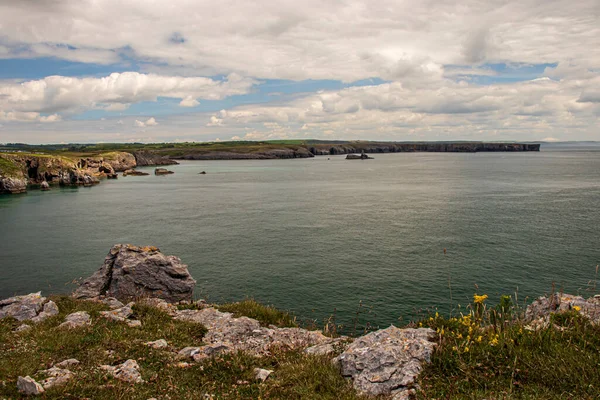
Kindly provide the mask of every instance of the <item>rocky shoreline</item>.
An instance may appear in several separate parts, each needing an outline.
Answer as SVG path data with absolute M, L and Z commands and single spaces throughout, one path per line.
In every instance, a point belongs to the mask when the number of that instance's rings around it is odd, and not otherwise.
M 418 378 L 425 365 L 429 363 L 443 332 L 423 327 L 398 328 L 393 325 L 355 338 L 342 336 L 333 337 L 324 335 L 321 331 L 295 327 L 265 326 L 255 319 L 222 311 L 203 300 L 194 300 L 193 293 L 196 282 L 178 257 L 164 255 L 154 246 L 140 247 L 120 243 L 111 248 L 102 265 L 94 274 L 82 282 L 72 295 L 76 301 L 93 302 L 104 308 L 96 314 L 74 309 L 57 322 L 52 329 L 58 334 L 90 328 L 104 320 L 124 325 L 129 329 L 143 329 L 145 323 L 137 317 L 136 306 L 155 308 L 172 320 L 202 327 L 206 332 L 197 344 L 180 348 L 175 347 L 157 333 L 155 338 L 143 345 L 162 352 L 181 369 L 230 355 L 244 353 L 256 357 L 271 357 L 281 351 L 301 352 L 308 356 L 326 357 L 337 369 L 340 375 L 350 380 L 357 393 L 369 396 L 384 396 L 396 400 L 412 398 L 419 389 Z M 548 297 L 541 297 L 528 306 L 525 313 L 526 329 L 533 331 L 551 328 L 554 314 L 576 312 L 596 324 L 600 323 L 600 300 L 597 296 L 589 299 L 565 294 L 554 294 Z M 13 335 L 21 335 L 47 320 L 58 317 L 61 311 L 55 302 L 47 299 L 39 292 L 0 300 L 0 320 L 9 317 L 20 322 L 13 331 Z M 84 372 L 78 370 L 80 362 L 71 354 L 64 353 L 64 358 L 31 375 L 20 376 L 13 383 L 24 396 L 39 395 L 48 390 L 58 390 Z M 126 359 L 113 364 L 96 365 L 98 372 L 130 384 L 145 384 L 144 371 L 140 364 L 143 359 Z M 265 382 L 274 371 L 255 367 L 255 380 Z M 470 318 L 465 317 L 460 320 L 472 327 Z

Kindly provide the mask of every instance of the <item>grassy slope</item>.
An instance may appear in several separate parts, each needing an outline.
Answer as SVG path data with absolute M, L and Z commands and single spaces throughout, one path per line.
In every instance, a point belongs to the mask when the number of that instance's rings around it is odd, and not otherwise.
M 309 356 L 296 352 L 281 352 L 269 357 L 260 358 L 239 353 L 182 368 L 176 366 L 175 352 L 183 347 L 200 345 L 205 329 L 197 324 L 175 321 L 162 312 L 151 307 L 137 306 L 133 310 L 143 324 L 141 328 L 129 328 L 124 324 L 99 318 L 98 313 L 105 306 L 89 302 L 76 301 L 66 297 L 56 297 L 56 301 L 62 313 L 25 332 L 16 334 L 11 331 L 20 323 L 9 318 L 0 321 L 0 398 L 19 398 L 15 383 L 18 376 L 30 375 L 36 379 L 35 372 L 68 358 L 76 358 L 82 363 L 73 369 L 77 378 L 65 386 L 49 389 L 43 396 L 48 399 L 80 398 L 107 399 L 147 399 L 151 397 L 177 399 L 199 399 L 205 394 L 213 394 L 216 398 L 247 399 L 360 399 L 348 382 L 341 377 L 329 358 Z M 100 365 L 120 363 L 130 358 L 136 359 L 140 365 L 145 384 L 130 385 L 108 377 L 96 368 Z M 289 325 L 289 314 L 278 313 L 272 308 L 261 308 L 255 304 L 245 303 L 241 305 L 230 304 L 224 307 L 241 314 L 248 307 L 249 313 L 262 318 L 265 324 L 276 322 Z M 56 331 L 56 327 L 63 320 L 65 315 L 76 310 L 89 310 L 94 322 L 92 326 L 70 331 Z M 256 366 L 276 371 L 265 383 L 258 384 L 253 378 L 253 370 Z M 161 350 L 150 349 L 142 343 L 161 338 L 168 341 L 170 348 Z M 107 350 L 113 351 L 112 355 L 107 354 Z
M 22 177 L 22 171 L 20 167 L 10 159 L 3 157 L 0 153 L 0 176 L 7 177 Z

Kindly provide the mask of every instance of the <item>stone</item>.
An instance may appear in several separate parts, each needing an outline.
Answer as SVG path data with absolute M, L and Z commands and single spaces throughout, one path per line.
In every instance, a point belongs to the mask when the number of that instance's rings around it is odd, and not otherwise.
M 397 396 L 404 396 L 403 392 L 411 390 L 415 387 L 417 378 L 422 369 L 422 364 L 430 361 L 435 345 L 435 332 L 428 328 L 411 329 L 413 328 L 401 329 L 394 326 L 370 333 L 355 340 L 344 352 L 333 360 L 339 365 L 343 376 L 351 378 L 355 389 L 361 393 L 373 396 L 388 395 Z
M 83 311 L 79 311 L 68 315 L 65 318 L 65 322 L 59 325 L 59 328 L 65 328 L 72 329 L 82 327 L 87 325 L 91 325 L 91 320 L 90 316 L 87 312 Z
M 586 299 L 581 296 L 577 296 L 569 294 L 559 293 L 555 293 L 547 297 L 543 296 L 535 300 L 527 307 L 525 315 L 525 321 L 530 322 L 530 326 L 536 330 L 547 325 L 549 318 L 552 313 L 558 313 L 576 310 L 588 318 L 594 323 L 600 323 L 600 299 L 596 296 Z
M 120 308 L 115 309 L 108 311 L 101 311 L 100 315 L 111 320 L 127 323 L 126 324 L 131 327 L 141 327 L 141 321 L 130 318 L 134 314 L 132 309 L 133 303 L 127 305 Z
M 32 318 L 32 322 L 37 323 L 41 322 L 46 319 L 52 316 L 58 315 L 59 311 L 58 307 L 55 302 L 51 301 L 48 301 L 48 302 L 44 304 L 43 309 L 36 317 Z
M 211 307 L 207 307 L 200 310 L 177 310 L 174 319 L 199 323 L 206 327 L 208 331 L 203 338 L 203 342 L 209 344 L 204 349 L 198 348 L 197 354 L 215 353 L 218 348 L 218 353 L 236 351 L 244 351 L 256 355 L 271 355 L 271 350 L 276 348 L 289 350 L 300 349 L 319 344 L 330 343 L 335 340 L 324 336 L 320 331 L 310 331 L 299 328 L 263 328 L 257 320 L 246 317 L 234 318 L 232 314 L 221 312 Z
M 103 295 L 125 301 L 146 297 L 152 297 L 159 298 L 171 303 L 175 303 L 184 300 L 192 301 L 193 292 L 196 282 L 189 273 L 186 265 L 177 257 L 163 255 L 157 247 L 140 247 L 123 244 L 117 244 L 112 247 L 100 269 L 90 277 L 86 279 L 74 293 L 73 296 L 80 299 L 93 299 Z
M 337 338 L 328 343 L 320 344 L 316 345 L 306 348 L 303 352 L 310 355 L 328 355 L 335 354 L 341 352 L 345 350 L 349 344 L 348 339 L 344 337 L 340 338 Z
M 14 318 L 19 321 L 30 320 L 37 316 L 41 310 L 46 299 L 41 296 L 41 292 L 18 296 L 0 300 L 0 319 L 9 316 Z
M 155 341 L 146 342 L 145 345 L 155 349 L 159 349 L 168 347 L 168 343 L 163 339 L 159 339 Z
M 21 332 L 26 331 L 32 328 L 31 327 L 31 326 L 26 324 L 22 324 L 13 331 L 17 332 Z
M 54 386 L 63 385 L 75 376 L 73 373 L 67 369 L 60 368 L 56 366 L 52 367 L 52 368 L 38 372 L 44 375 L 49 376 L 40 382 L 44 389 L 48 389 Z
M 17 382 L 17 387 L 19 392 L 27 396 L 32 396 L 39 395 L 44 393 L 44 389 L 41 384 L 37 382 L 29 376 L 23 377 L 19 376 Z
M 48 182 L 44 181 L 40 184 L 40 190 L 44 191 L 48 191 L 50 190 L 50 186 L 49 186 Z
M 132 359 L 129 359 L 122 364 L 115 366 L 104 365 L 100 367 L 100 368 L 109 372 L 115 378 L 125 382 L 134 383 L 142 383 L 143 380 L 139 371 L 140 367 L 136 361 Z
M 102 299 L 101 302 L 106 305 L 112 310 L 119 308 L 126 306 L 125 305 L 114 297 L 109 297 Z
M 148 173 L 132 169 L 129 169 L 123 172 L 123 176 L 129 176 L 127 175 L 136 176 L 147 176 L 150 174 Z
M 27 180 L 25 179 L 6 177 L 0 177 L 0 194 L 3 193 L 13 194 L 26 193 L 27 189 Z
M 175 315 L 178 309 L 176 305 L 168 303 L 164 300 L 156 298 L 142 298 L 139 302 L 146 305 L 153 307 L 165 312 L 171 316 Z
M 66 369 L 68 369 L 81 363 L 76 359 L 72 358 L 63 361 L 59 363 L 55 364 L 55 367 Z
M 259 380 L 263 382 L 268 378 L 273 371 L 271 370 L 264 369 L 260 368 L 255 368 L 254 371 L 254 375 L 256 380 Z
M 154 172 L 156 176 L 157 175 L 163 175 L 174 174 L 174 172 L 166 169 L 164 168 L 156 168 Z
M 202 171 L 198 174 L 205 175 L 206 173 L 206 171 Z

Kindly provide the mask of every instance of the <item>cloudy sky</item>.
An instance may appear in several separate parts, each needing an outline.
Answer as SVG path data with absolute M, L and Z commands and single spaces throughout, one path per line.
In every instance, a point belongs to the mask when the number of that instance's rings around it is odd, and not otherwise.
M 61 142 L 196 141 L 243 139 L 255 140 L 289 138 L 394 140 L 600 140 L 600 0 L 414 0 L 314 1 L 260 0 L 256 2 L 219 0 L 0 0 L 0 142 L 57 143 Z

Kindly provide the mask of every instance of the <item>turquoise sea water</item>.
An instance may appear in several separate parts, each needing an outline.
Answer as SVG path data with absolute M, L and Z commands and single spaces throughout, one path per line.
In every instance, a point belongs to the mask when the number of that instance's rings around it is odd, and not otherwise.
M 475 292 L 488 293 L 493 301 L 500 294 L 517 292 L 520 300 L 550 291 L 553 282 L 568 291 L 585 293 L 600 261 L 600 147 L 574 146 L 544 146 L 540 153 L 486 153 L 468 154 L 416 153 L 375 155 L 374 161 L 346 161 L 343 155 L 292 160 L 190 161 L 169 168 L 177 173 L 169 176 L 121 177 L 92 188 L 64 189 L 0 197 L 0 298 L 40 290 L 51 293 L 71 291 L 70 280 L 92 274 L 101 264 L 109 248 L 116 242 L 158 246 L 164 253 L 180 256 L 198 282 L 197 295 L 213 301 L 239 300 L 247 296 L 295 312 L 299 317 L 321 321 L 334 313 L 338 323 L 351 324 L 360 302 L 371 312 L 360 316 L 361 322 L 382 326 L 415 316 L 415 310 L 436 306 L 445 313 L 450 306 L 449 278 L 454 303 L 466 304 Z

